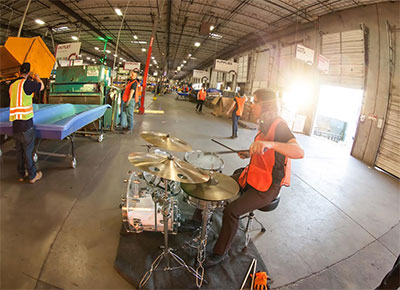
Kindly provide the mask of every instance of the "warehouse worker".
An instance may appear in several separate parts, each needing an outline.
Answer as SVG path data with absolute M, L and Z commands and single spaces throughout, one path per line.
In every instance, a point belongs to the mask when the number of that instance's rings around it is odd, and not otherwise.
M 121 124 L 123 129 L 123 134 L 129 134 L 133 132 L 134 122 L 134 114 L 135 102 L 139 101 L 141 91 L 139 79 L 138 81 L 137 76 L 137 71 L 130 71 L 130 80 L 127 85 L 124 92 L 122 100 Z
M 279 117 L 278 103 L 276 92 L 266 89 L 260 89 L 255 92 L 255 101 L 261 108 L 262 113 L 259 119 L 259 131 L 249 149 L 249 152 L 243 152 L 239 153 L 239 157 L 243 159 L 251 157 L 249 164 L 246 168 L 235 171 L 233 177 L 238 183 L 240 187 L 241 196 L 237 199 L 226 206 L 224 210 L 222 226 L 218 239 L 213 250 L 213 254 L 206 258 L 205 266 L 209 267 L 217 264 L 224 260 L 238 229 L 239 217 L 254 210 L 263 208 L 267 206 L 278 196 L 285 174 L 285 166 L 286 158 L 299 159 L 303 158 L 304 152 L 284 120 Z
M 238 121 L 242 115 L 243 114 L 244 104 L 246 100 L 246 96 L 244 96 L 244 90 L 240 89 L 236 94 L 234 98 L 234 101 L 229 109 L 226 114 L 228 115 L 232 114 L 232 134 L 231 138 L 233 139 L 238 137 Z
M 204 85 L 198 93 L 197 96 L 197 100 L 196 111 L 201 112 L 202 112 L 202 108 L 203 104 L 206 99 L 207 93 L 204 87 Z
M 34 183 L 42 178 L 42 171 L 37 171 L 33 159 L 33 154 L 35 139 L 35 133 L 33 121 L 33 111 L 32 100 L 34 93 L 44 90 L 44 85 L 40 77 L 36 74 L 33 75 L 33 80 L 30 79 L 30 63 L 23 63 L 20 68 L 20 77 L 10 85 L 9 91 L 10 101 L 10 110 L 9 119 L 12 123 L 13 128 L 13 132 L 16 142 L 17 169 L 19 176 L 19 181 L 23 182 L 25 178 L 28 178 L 29 182 L 33 184 Z

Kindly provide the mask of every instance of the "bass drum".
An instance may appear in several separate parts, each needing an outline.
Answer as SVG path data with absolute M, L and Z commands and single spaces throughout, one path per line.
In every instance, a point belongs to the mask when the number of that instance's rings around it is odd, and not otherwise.
M 164 231 L 162 208 L 160 204 L 154 202 L 153 197 L 157 199 L 163 194 L 162 190 L 160 188 L 149 186 L 146 181 L 142 178 L 142 174 L 137 172 L 132 172 L 129 177 L 127 190 L 123 197 L 121 206 L 123 223 L 126 231 L 133 233 L 140 233 L 144 231 L 153 231 L 160 232 Z M 180 212 L 176 200 L 171 200 L 171 218 L 169 219 L 168 226 L 169 233 L 177 234 L 180 223 Z

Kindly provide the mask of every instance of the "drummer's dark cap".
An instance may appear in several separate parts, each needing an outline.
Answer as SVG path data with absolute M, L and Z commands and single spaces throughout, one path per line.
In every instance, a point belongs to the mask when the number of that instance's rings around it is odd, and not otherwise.
M 20 68 L 20 73 L 22 74 L 26 74 L 30 72 L 30 67 L 31 67 L 30 63 L 26 62 L 22 64 Z

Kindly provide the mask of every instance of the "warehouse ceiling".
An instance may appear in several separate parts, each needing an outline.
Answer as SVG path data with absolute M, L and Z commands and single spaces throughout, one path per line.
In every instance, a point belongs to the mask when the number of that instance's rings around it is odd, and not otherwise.
M 143 67 L 146 60 L 153 25 L 158 16 L 160 20 L 156 31 L 152 54 L 151 70 L 168 71 L 169 77 L 175 76 L 181 77 L 195 69 L 200 69 L 212 64 L 215 58 L 228 59 L 238 52 L 253 47 L 276 33 L 284 33 L 291 28 L 303 27 L 312 24 L 319 16 L 352 7 L 386 1 L 360 0 L 129 0 L 68 0 L 62 1 L 32 0 L 27 13 L 21 36 L 30 37 L 39 35 L 43 37 L 51 50 L 53 50 L 51 38 L 52 34 L 55 44 L 80 41 L 82 58 L 89 62 L 99 61 L 104 47 L 104 39 L 108 38 L 107 49 L 107 65 L 113 66 L 115 50 L 123 16 L 117 15 L 115 8 L 120 9 L 125 16 L 120 34 L 119 45 L 116 60 L 116 65 L 125 61 L 140 61 Z M 4 44 L 8 36 L 16 36 L 27 5 L 28 0 L 0 0 L 1 11 L 0 24 L 0 43 Z M 207 32 L 204 36 L 199 32 L 203 22 Z M 43 20 L 44 24 L 35 23 L 37 19 Z M 175 72 L 182 64 L 181 71 Z M 195 47 L 196 41 L 201 46 Z

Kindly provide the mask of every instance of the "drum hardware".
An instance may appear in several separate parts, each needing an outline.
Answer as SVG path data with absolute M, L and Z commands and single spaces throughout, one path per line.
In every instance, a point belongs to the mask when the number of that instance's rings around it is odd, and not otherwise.
M 203 282 L 203 277 L 194 269 L 190 266 L 187 265 L 183 259 L 173 252 L 173 248 L 169 248 L 168 241 L 168 221 L 171 217 L 171 204 L 170 199 L 168 195 L 168 189 L 167 182 L 168 181 L 164 180 L 165 186 L 164 196 L 164 200 L 162 206 L 162 212 L 164 224 L 164 245 L 161 253 L 152 263 L 150 268 L 144 275 L 140 281 L 138 287 L 141 288 L 145 285 L 151 276 L 154 271 L 156 271 L 162 260 L 165 259 L 166 265 L 162 271 L 170 271 L 182 268 L 184 268 L 197 279 L 201 279 Z M 180 266 L 178 267 L 170 267 L 170 260 L 171 256 Z
M 207 182 L 210 177 L 206 172 L 199 169 L 190 164 L 175 157 L 170 154 L 166 156 L 160 154 L 150 153 L 134 152 L 136 153 L 130 153 L 128 157 L 129 161 L 136 167 L 142 170 L 162 178 L 168 180 L 179 182 L 192 183 L 200 183 Z
M 206 251 L 208 232 L 208 225 L 213 212 L 216 209 L 224 206 L 225 202 L 237 196 L 239 192 L 239 187 L 236 181 L 232 178 L 223 174 L 211 171 L 209 173 L 210 177 L 207 182 L 200 184 L 191 184 L 183 183 L 181 184 L 182 188 L 186 194 L 187 199 L 189 203 L 202 210 L 202 224 L 201 233 L 197 250 L 197 266 L 196 270 L 200 275 L 200 277 L 196 277 L 196 284 L 199 289 L 202 285 L 204 276 L 204 269 L 203 264 L 206 258 Z
M 192 147 L 189 144 L 182 140 L 176 137 L 170 135 L 169 133 L 167 134 L 159 132 L 147 131 L 143 131 L 140 135 L 144 140 L 153 145 L 160 148 L 172 151 L 181 152 L 185 152 L 192 151 Z

